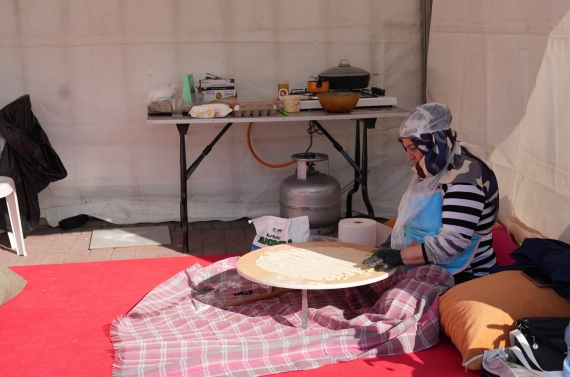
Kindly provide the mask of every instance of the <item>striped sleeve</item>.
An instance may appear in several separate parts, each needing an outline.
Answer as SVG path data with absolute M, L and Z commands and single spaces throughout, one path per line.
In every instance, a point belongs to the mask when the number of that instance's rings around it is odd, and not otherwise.
M 471 264 L 471 271 L 474 277 L 480 277 L 488 274 L 490 268 L 496 265 L 496 255 L 492 245 L 493 242 L 492 231 L 497 215 L 496 207 L 487 201 L 486 203 L 479 223 L 476 232 L 481 235 L 479 246 Z
M 469 247 L 473 235 L 476 231 L 484 211 L 485 203 L 485 197 L 481 189 L 474 185 L 466 184 L 456 184 L 444 186 L 444 192 L 442 214 L 442 221 L 443 225 L 438 235 L 432 236 L 426 236 L 424 239 L 424 248 L 429 262 L 437 264 L 448 263 L 454 260 L 457 255 Z

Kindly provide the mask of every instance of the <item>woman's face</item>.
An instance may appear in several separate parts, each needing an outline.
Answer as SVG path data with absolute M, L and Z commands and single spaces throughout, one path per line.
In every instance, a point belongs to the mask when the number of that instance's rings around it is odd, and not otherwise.
M 415 163 L 419 163 L 424 156 L 423 154 L 415 145 L 409 138 L 403 138 L 402 140 L 402 144 L 407 154 L 407 159 Z

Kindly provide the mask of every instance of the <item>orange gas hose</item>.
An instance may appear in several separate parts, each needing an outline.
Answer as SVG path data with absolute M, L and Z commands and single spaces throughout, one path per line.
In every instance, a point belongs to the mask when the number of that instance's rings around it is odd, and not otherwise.
M 250 122 L 247 131 L 247 140 L 249 149 L 254 158 L 260 163 L 265 166 L 271 168 L 280 168 L 291 165 L 296 163 L 296 161 L 292 160 L 288 162 L 276 165 L 270 164 L 267 163 L 263 161 L 257 156 L 252 147 L 250 137 L 251 129 L 253 122 Z

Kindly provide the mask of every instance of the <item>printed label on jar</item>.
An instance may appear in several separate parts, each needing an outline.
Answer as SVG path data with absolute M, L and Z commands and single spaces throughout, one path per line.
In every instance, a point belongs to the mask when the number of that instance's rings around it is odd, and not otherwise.
M 283 100 L 284 97 L 288 95 L 288 89 L 286 88 L 279 88 L 278 94 L 279 98 L 279 100 Z

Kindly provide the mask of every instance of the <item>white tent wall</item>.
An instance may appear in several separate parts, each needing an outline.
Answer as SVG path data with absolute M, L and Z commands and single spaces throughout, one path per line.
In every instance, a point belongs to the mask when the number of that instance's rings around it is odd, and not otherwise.
M 337 65 L 341 59 L 348 59 L 352 65 L 380 75 L 372 77 L 371 85 L 386 89 L 387 95 L 397 97 L 399 107 L 411 109 L 421 102 L 421 5 L 419 1 L 359 0 L 348 1 L 314 0 L 267 1 L 263 0 L 219 1 L 174 0 L 169 1 L 126 0 L 44 0 L 33 2 L 0 0 L 0 108 L 26 93 L 31 97 L 33 110 L 69 173 L 66 179 L 53 183 L 40 194 L 41 216 L 54 226 L 62 219 L 83 213 L 120 224 L 179 220 L 179 137 L 175 126 L 147 125 L 146 96 L 149 90 L 171 83 L 182 83 L 183 74 L 192 73 L 196 79 L 203 78 L 207 72 L 236 80 L 239 98 L 275 98 L 278 78 L 288 79 L 292 88 L 304 88 L 311 76 Z M 247 124 L 234 124 L 188 180 L 189 221 L 279 215 L 279 186 L 282 179 L 294 173 L 295 167 L 269 169 L 255 161 L 248 150 L 246 136 Z M 377 216 L 388 217 L 396 214 L 398 202 L 409 181 L 410 167 L 400 146 L 395 141 L 401 119 L 379 120 L 369 134 L 369 191 Z M 309 145 L 308 123 L 254 123 L 251 141 L 258 155 L 273 164 L 289 161 L 292 154 L 306 151 Z M 330 154 L 330 174 L 344 186 L 352 181 L 354 174 L 349 164 L 323 136 L 314 135 L 312 151 Z M 188 164 L 195 160 L 223 126 L 205 124 L 190 127 L 186 140 Z M 351 156 L 354 152 L 354 121 L 323 124 Z M 367 212 L 358 192 L 354 198 L 354 210 Z
M 500 192 L 500 207 L 499 220 L 511 229 L 518 240 L 531 236 L 543 236 L 570 242 L 570 149 L 567 144 L 570 137 L 570 2 L 566 0 L 554 1 L 507 0 L 500 1 L 435 0 L 433 4 L 427 70 L 427 100 L 449 104 L 453 114 L 453 127 L 457 129 L 460 139 L 485 147 L 491 164 L 498 177 Z

